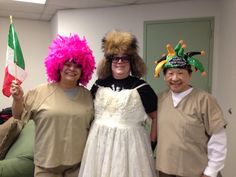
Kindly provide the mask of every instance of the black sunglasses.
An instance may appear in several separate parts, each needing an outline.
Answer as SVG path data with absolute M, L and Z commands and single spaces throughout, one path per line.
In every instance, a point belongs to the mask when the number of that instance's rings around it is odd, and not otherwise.
M 124 63 L 128 63 L 130 60 L 130 56 L 126 55 L 122 55 L 124 56 L 112 56 L 111 59 L 113 63 L 118 63 L 120 61 Z

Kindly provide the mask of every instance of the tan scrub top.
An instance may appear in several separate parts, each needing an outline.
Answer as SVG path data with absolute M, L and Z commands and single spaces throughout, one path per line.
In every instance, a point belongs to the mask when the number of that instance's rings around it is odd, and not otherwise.
M 77 94 L 73 97 L 69 97 L 57 84 L 44 84 L 28 92 L 24 99 L 25 109 L 23 113 L 23 119 L 27 119 L 32 118 L 36 124 L 34 159 L 35 165 L 47 168 L 52 168 L 61 165 L 73 165 L 79 163 L 81 160 L 88 133 L 88 129 L 94 113 L 93 106 L 93 101 L 89 91 L 83 87 L 79 85 Z
M 189 177 L 199 177 L 202 173 L 207 165 L 208 160 L 207 157 L 207 144 L 211 135 L 221 129 L 226 125 L 226 121 L 224 120 L 222 111 L 216 101 L 211 95 L 204 91 L 194 88 L 191 93 L 184 97 L 175 108 L 174 107 L 170 90 L 159 95 L 158 110 L 158 135 L 157 158 L 156 165 L 157 169 L 165 173 Z

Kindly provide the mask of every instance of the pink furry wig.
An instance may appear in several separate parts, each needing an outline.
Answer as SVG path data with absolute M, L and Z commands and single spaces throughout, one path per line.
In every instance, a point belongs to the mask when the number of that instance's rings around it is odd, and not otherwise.
M 80 78 L 79 83 L 85 86 L 86 86 L 89 81 L 92 77 L 95 67 L 95 60 L 92 51 L 87 44 L 87 42 L 85 38 L 81 39 L 77 34 L 74 34 L 67 37 L 65 36 L 57 35 L 56 39 L 54 39 L 49 47 L 49 53 L 44 62 L 49 83 L 50 82 L 59 82 L 60 78 L 60 72 L 62 69 L 66 61 L 72 61 L 82 66 L 82 74 Z

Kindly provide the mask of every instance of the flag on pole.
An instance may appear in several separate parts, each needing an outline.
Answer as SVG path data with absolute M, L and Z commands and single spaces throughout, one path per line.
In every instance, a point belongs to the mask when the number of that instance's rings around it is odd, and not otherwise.
M 9 30 L 8 39 L 8 43 L 6 57 L 6 61 L 5 74 L 2 91 L 4 95 L 8 97 L 11 96 L 10 89 L 11 84 L 13 80 L 15 80 L 20 84 L 24 81 L 27 75 L 26 71 L 25 70 L 25 65 L 23 56 L 22 52 L 18 38 L 17 33 L 15 32 L 13 24 L 11 18 L 11 22 Z

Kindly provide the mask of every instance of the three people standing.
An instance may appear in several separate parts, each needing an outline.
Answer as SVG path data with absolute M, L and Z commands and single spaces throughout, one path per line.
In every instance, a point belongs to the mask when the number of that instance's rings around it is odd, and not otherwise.
M 158 140 L 156 167 L 159 172 L 159 177 L 216 177 L 217 173 L 223 168 L 226 155 L 226 137 L 225 130 L 226 122 L 223 117 L 222 111 L 214 98 L 206 92 L 191 86 L 192 66 L 204 73 L 204 67 L 193 56 L 202 52 L 194 52 L 184 53 L 185 46 L 182 41 L 173 49 L 169 44 L 167 48 L 168 53 L 158 61 L 157 76 L 162 68 L 164 77 L 169 89 L 160 94 L 159 99 L 148 83 L 140 78 L 146 73 L 146 65 L 138 53 L 137 39 L 131 33 L 114 30 L 106 34 L 102 41 L 104 56 L 97 67 L 98 79 L 92 87 L 91 93 L 84 87 L 91 78 L 95 65 L 94 57 L 84 38 L 82 41 L 77 35 L 67 37 L 59 36 L 52 43 L 49 54 L 45 60 L 45 64 L 49 83 L 41 85 L 30 91 L 23 98 L 23 92 L 20 86 L 14 82 L 11 88 L 13 99 L 13 116 L 18 119 L 27 119 L 32 118 L 35 122 L 36 127 L 35 152 L 35 177 L 72 177 L 76 176 L 83 177 L 156 177 L 156 170 L 154 165 L 153 150 Z M 152 121 L 150 135 L 147 134 L 144 124 L 149 117 Z M 94 119 L 87 140 L 88 130 L 94 115 Z M 158 125 L 157 122 L 157 103 L 158 105 Z

